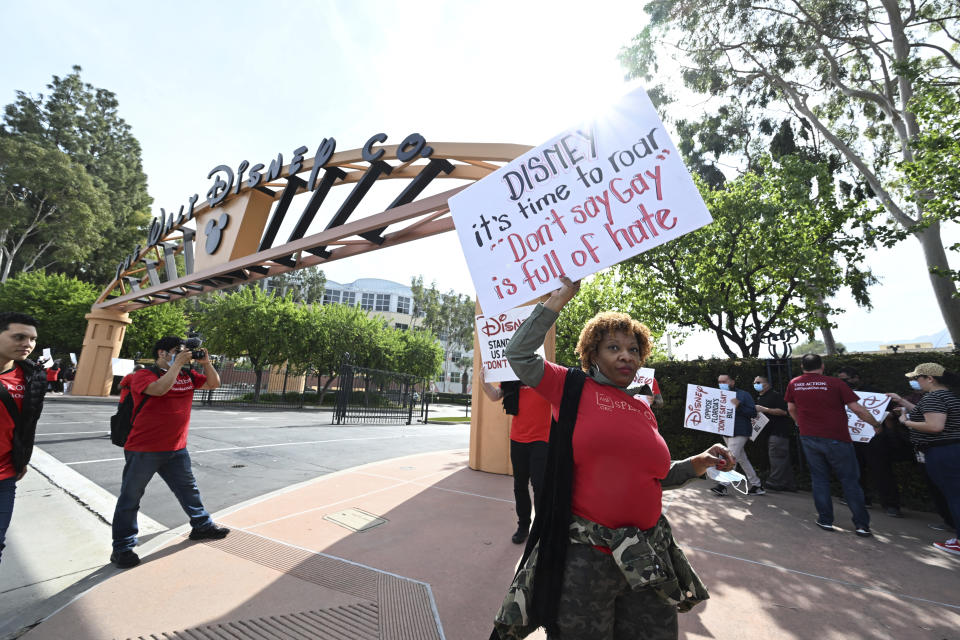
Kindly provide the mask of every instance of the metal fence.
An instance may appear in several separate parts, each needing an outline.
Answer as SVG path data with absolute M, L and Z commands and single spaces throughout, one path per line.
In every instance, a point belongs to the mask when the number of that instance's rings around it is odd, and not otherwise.
M 247 368 L 237 368 L 232 360 L 222 359 L 214 362 L 222 381 L 220 387 L 214 390 L 198 390 L 194 392 L 194 404 L 200 406 L 213 406 L 252 407 L 286 409 L 301 409 L 309 405 L 319 406 L 315 390 L 321 380 L 314 374 L 295 376 L 284 372 L 282 376 L 271 375 L 269 371 L 263 371 L 258 386 L 256 372 Z M 327 397 L 334 395 L 328 392 Z
M 334 424 L 366 423 L 399 424 L 410 424 L 414 422 L 426 422 L 428 409 L 426 389 L 428 380 L 404 374 L 360 367 L 345 363 L 341 367 L 334 416 Z

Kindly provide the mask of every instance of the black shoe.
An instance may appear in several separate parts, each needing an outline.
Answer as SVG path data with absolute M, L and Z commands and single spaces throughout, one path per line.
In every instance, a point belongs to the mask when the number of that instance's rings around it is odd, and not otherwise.
M 821 523 L 818 519 L 815 524 L 823 530 L 830 532 L 834 532 L 835 530 L 832 524 L 827 524 Z
M 857 527 L 855 530 L 856 535 L 860 537 L 872 537 L 872 533 L 869 527 Z
M 713 487 L 709 489 L 713 494 L 719 497 L 724 497 L 728 495 L 728 490 L 726 486 L 722 484 L 718 484 Z
M 511 540 L 514 544 L 520 544 L 524 542 L 528 536 L 528 526 L 523 525 L 519 525 L 515 533 L 512 535 Z
M 904 517 L 899 507 L 895 507 L 891 506 L 892 507 L 885 507 L 885 511 L 888 516 L 896 518 L 902 518 Z
M 748 495 L 765 495 L 766 492 L 762 486 L 758 485 L 756 486 L 751 486 L 748 491 Z
M 230 529 L 226 527 L 221 527 L 214 524 L 211 526 L 204 529 L 193 529 L 189 535 L 189 540 L 194 540 L 221 539 L 225 538 L 230 531 Z
M 122 569 L 131 568 L 139 564 L 140 560 L 139 556 L 133 551 L 129 549 L 121 551 L 114 551 L 110 557 L 110 561 L 115 564 L 115 566 Z

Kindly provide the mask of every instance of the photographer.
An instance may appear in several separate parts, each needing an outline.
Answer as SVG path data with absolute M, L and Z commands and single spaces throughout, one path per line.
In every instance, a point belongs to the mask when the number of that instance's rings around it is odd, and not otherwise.
M 135 406 L 131 430 L 124 447 L 125 464 L 122 479 L 122 484 L 113 519 L 113 552 L 110 559 L 119 568 L 134 567 L 141 561 L 133 549 L 137 543 L 137 516 L 143 492 L 155 473 L 159 474 L 171 489 L 190 519 L 192 540 L 219 539 L 230 533 L 228 528 L 216 526 L 202 504 L 186 446 L 194 389 L 217 389 L 220 385 L 220 379 L 205 350 L 199 348 L 199 341 L 194 338 L 185 342 L 178 337 L 164 337 L 154 345 L 155 365 L 136 372 L 129 383 Z M 203 375 L 185 368 L 192 359 L 203 365 Z

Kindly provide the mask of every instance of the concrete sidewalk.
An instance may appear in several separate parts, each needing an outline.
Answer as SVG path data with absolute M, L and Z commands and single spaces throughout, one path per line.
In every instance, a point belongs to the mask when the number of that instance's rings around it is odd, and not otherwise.
M 144 562 L 134 569 L 119 572 L 107 564 L 110 534 L 105 522 L 32 471 L 22 485 L 0 577 L 3 620 L 14 610 L 16 620 L 41 623 L 23 636 L 27 640 L 105 638 L 388 638 L 399 640 L 486 638 L 521 551 L 509 541 L 514 525 L 511 478 L 469 470 L 466 450 L 390 459 L 321 477 L 215 514 L 234 531 L 224 541 L 197 543 L 186 540 L 183 529 L 154 534 L 138 550 Z M 665 493 L 665 508 L 679 542 L 711 591 L 712 599 L 680 617 L 681 638 L 695 639 L 960 639 L 960 559 L 935 552 L 930 542 L 948 537 L 927 527 L 934 515 L 912 513 L 900 521 L 872 511 L 875 539 L 854 536 L 845 506 L 835 505 L 839 530 L 831 534 L 817 529 L 810 494 L 772 494 L 756 497 L 714 498 L 705 481 Z M 13 565 L 24 584 L 8 588 Z

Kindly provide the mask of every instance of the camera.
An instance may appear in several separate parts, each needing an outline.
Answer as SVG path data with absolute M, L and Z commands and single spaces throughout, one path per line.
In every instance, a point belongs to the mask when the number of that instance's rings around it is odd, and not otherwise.
M 201 359 L 205 357 L 205 350 L 200 349 L 202 342 L 201 338 L 191 337 L 184 342 L 184 347 L 191 351 L 192 357 L 194 359 Z

